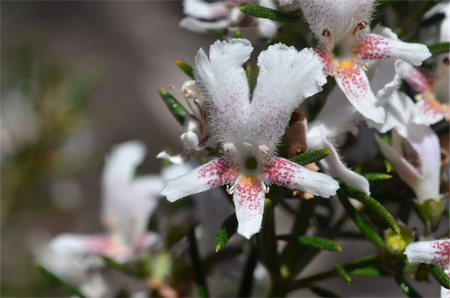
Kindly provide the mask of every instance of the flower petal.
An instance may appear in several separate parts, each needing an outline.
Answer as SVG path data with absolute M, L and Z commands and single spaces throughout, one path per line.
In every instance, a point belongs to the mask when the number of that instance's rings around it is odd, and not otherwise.
M 299 52 L 293 47 L 288 47 L 281 44 L 276 44 L 261 53 L 258 59 L 258 64 L 260 68 L 256 87 L 251 104 L 251 108 L 246 115 L 247 129 L 246 135 L 248 140 L 260 142 L 253 145 L 266 145 L 273 152 L 290 118 L 292 111 L 300 105 L 304 99 L 322 90 L 321 86 L 326 83 L 326 78 L 322 71 L 322 66 L 319 57 L 315 55 L 312 49 L 305 49 Z
M 370 88 L 370 86 L 366 75 L 359 65 L 353 62 L 345 61 L 339 65 L 337 74 L 335 77 L 336 81 L 343 92 L 344 92 L 348 99 L 358 111 L 365 117 L 377 123 L 383 123 L 385 119 L 385 109 L 377 104 L 377 99 Z
M 324 148 L 332 152 L 328 156 L 320 161 L 320 163 L 326 173 L 333 177 L 338 177 L 342 179 L 347 185 L 352 187 L 370 196 L 370 188 L 369 183 L 366 178 L 358 174 L 346 167 L 343 163 L 339 154 L 333 144 L 331 144 L 328 140 L 324 139 Z
M 321 36 L 324 30 L 328 30 L 333 41 L 336 42 L 346 34 L 351 26 L 356 27 L 358 22 L 363 22 L 370 23 L 370 16 L 373 9 L 374 0 L 326 0 L 322 1 L 308 0 L 303 0 L 299 2 L 302 10 L 314 34 L 319 38 L 321 42 L 328 42 L 328 37 Z
M 95 254 L 100 255 L 105 254 L 109 254 L 110 249 L 114 246 L 111 237 L 102 235 L 97 235 L 93 236 L 87 235 L 80 235 L 65 233 L 57 236 L 52 239 L 49 244 L 50 248 L 58 253 L 65 254 Z
M 236 143 L 235 138 L 242 132 L 243 120 L 243 115 L 249 105 L 249 88 L 245 72 L 242 66 L 248 59 L 253 48 L 248 40 L 242 39 L 234 39 L 229 42 L 221 41 L 217 41 L 210 47 L 210 60 L 201 48 L 198 52 L 195 59 L 195 71 L 196 85 L 203 93 L 208 104 L 213 127 L 217 133 L 222 143 Z
M 221 158 L 210 161 L 206 164 L 199 167 L 190 172 L 172 180 L 168 181 L 163 189 L 160 193 L 162 196 L 166 196 L 169 201 L 173 202 L 179 199 L 187 196 L 205 191 L 214 187 L 230 183 L 235 180 L 237 171 L 229 161 L 225 158 Z
M 238 233 L 247 238 L 248 239 L 260 230 L 261 226 L 264 208 L 265 191 L 261 181 L 251 176 L 247 176 L 242 178 L 236 186 L 233 197 L 238 223 Z
M 424 241 L 412 243 L 406 247 L 405 252 L 407 256 L 409 262 L 416 263 L 422 263 L 433 264 L 446 267 L 450 265 L 450 239 L 445 239 L 447 240 Z
M 444 106 L 442 105 L 434 99 L 434 96 L 430 96 L 419 101 L 416 106 L 418 117 L 413 121 L 418 124 L 431 125 L 436 123 L 444 119 L 446 115 L 450 114 L 449 106 Z
M 431 54 L 425 45 L 414 43 L 408 43 L 397 40 L 387 38 L 374 34 L 367 34 L 358 44 L 354 52 L 363 60 L 391 59 L 395 60 L 399 59 L 417 65 L 421 65 L 423 61 L 431 56 Z
M 208 2 L 200 0 L 183 0 L 183 13 L 191 17 L 208 20 L 212 20 L 218 18 L 227 16 L 228 12 L 225 2 L 208 3 Z
M 264 172 L 265 180 L 278 185 L 287 187 L 291 189 L 298 189 L 326 198 L 334 195 L 339 187 L 339 184 L 333 179 L 327 175 L 309 170 L 299 165 L 282 158 L 273 158 L 265 167 Z
M 399 65 L 398 71 L 402 79 L 403 79 L 417 91 L 417 92 L 425 94 L 426 93 L 431 92 L 432 75 L 426 71 L 420 68 L 414 66 L 409 63 L 404 62 Z
M 212 29 L 224 29 L 229 27 L 230 23 L 228 20 L 221 20 L 214 22 L 209 22 L 201 21 L 191 17 L 184 17 L 179 24 L 180 27 L 196 33 L 207 33 L 207 30 Z

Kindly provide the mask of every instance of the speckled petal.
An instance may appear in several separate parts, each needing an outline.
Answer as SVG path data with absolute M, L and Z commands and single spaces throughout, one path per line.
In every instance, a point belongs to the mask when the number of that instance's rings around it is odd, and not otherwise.
M 406 254 L 409 262 L 414 263 L 422 263 L 433 264 L 446 267 L 450 265 L 450 239 L 445 239 L 447 240 L 424 241 L 413 243 L 407 246 L 405 250 L 405 254 Z

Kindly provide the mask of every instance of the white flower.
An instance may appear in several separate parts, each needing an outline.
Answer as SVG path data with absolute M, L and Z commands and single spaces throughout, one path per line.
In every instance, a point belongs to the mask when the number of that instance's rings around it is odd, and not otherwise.
M 223 1 L 210 3 L 202 0 L 183 0 L 184 12 L 187 16 L 180 22 L 180 26 L 194 32 L 201 33 L 205 33 L 210 29 L 226 29 L 234 34 L 236 26 L 241 29 L 245 37 L 253 39 L 260 37 L 270 39 L 277 36 L 279 23 L 266 19 L 256 18 L 246 15 L 240 11 L 239 7 L 244 2 L 235 0 Z M 250 1 L 245 3 L 249 4 L 255 2 L 261 6 L 273 9 L 277 9 L 273 0 L 261 0 L 259 1 Z
M 373 9 L 374 0 L 305 0 L 299 2 L 306 18 L 319 41 L 317 52 L 322 58 L 324 72 L 328 75 L 334 75 L 339 86 L 352 104 L 363 116 L 377 123 L 383 123 L 385 118 L 385 112 L 382 106 L 384 102 L 380 102 L 371 90 L 365 71 L 368 67 L 367 61 L 383 59 L 395 60 L 400 59 L 419 66 L 430 54 L 426 46 L 418 44 L 407 43 L 377 35 L 369 33 L 370 16 Z M 339 54 L 332 54 L 338 52 Z
M 300 189 L 326 198 L 336 193 L 338 183 L 324 174 L 313 172 L 282 158 L 276 157 L 276 148 L 280 138 L 283 134 L 292 112 L 304 99 L 318 92 L 326 81 L 321 69 L 320 61 L 309 48 L 300 52 L 280 44 L 271 46 L 260 54 L 258 61 L 260 69 L 257 84 L 251 102 L 249 88 L 245 72 L 242 66 L 249 58 L 253 49 L 249 41 L 244 39 L 233 39 L 229 43 L 217 41 L 210 49 L 209 60 L 203 50 L 199 50 L 195 60 L 196 84 L 204 95 L 208 105 L 211 119 L 211 126 L 219 139 L 225 157 L 213 160 L 174 180 L 167 182 L 161 193 L 172 202 L 189 195 L 205 191 L 214 187 L 229 184 L 228 193 L 233 194 L 238 222 L 238 233 L 248 238 L 260 230 L 264 206 L 265 193 L 268 189 L 268 184 L 273 183 L 295 189 Z
M 117 145 L 107 159 L 102 179 L 103 197 L 102 220 L 109 233 L 105 235 L 85 235 L 63 234 L 56 237 L 51 241 L 52 248 L 56 251 L 70 253 L 89 253 L 108 256 L 120 262 L 124 262 L 137 256 L 140 252 L 153 246 L 161 240 L 158 234 L 151 232 L 147 232 L 146 228 L 150 217 L 159 202 L 158 193 L 163 185 L 162 179 L 157 176 L 146 176 L 134 178 L 135 168 L 143 161 L 145 154 L 145 146 L 141 142 L 133 141 Z
M 411 99 L 402 92 L 397 92 L 391 100 L 390 111 L 398 124 L 392 133 L 392 147 L 384 142 L 380 137 L 376 136 L 376 140 L 382 152 L 391 162 L 403 181 L 413 189 L 419 201 L 423 202 L 429 199 L 437 200 L 441 197 L 439 193 L 440 177 L 440 147 L 438 137 L 430 127 L 412 122 L 414 115 L 414 105 Z

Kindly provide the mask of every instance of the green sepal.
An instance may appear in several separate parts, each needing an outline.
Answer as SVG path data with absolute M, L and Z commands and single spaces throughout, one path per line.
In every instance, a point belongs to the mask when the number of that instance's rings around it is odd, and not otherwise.
M 427 225 L 430 224 L 431 232 L 437 230 L 440 221 L 445 207 L 445 200 L 443 197 L 437 200 L 430 199 L 425 201 L 420 202 L 416 202 L 415 207 L 416 205 L 417 212 L 422 221 Z
M 431 265 L 431 264 L 427 266 L 429 267 L 431 272 L 434 277 L 439 283 L 441 286 L 447 289 L 450 289 L 450 277 L 445 273 L 443 269 L 436 265 Z
M 355 276 L 370 277 L 377 277 L 382 275 L 380 271 L 377 268 L 369 266 L 370 267 L 359 268 L 354 270 L 350 272 L 350 274 Z
M 236 233 L 238 224 L 236 216 L 236 214 L 234 213 L 231 215 L 224 221 L 219 229 L 216 234 L 215 239 L 215 244 L 216 252 L 217 252 L 223 248 L 232 236 Z
M 430 45 L 427 46 L 430 52 L 433 56 L 450 52 L 450 42 L 446 42 L 442 43 L 438 43 Z
M 194 71 L 192 66 L 188 65 L 188 64 L 181 60 L 176 60 L 172 62 L 175 64 L 182 70 L 193 80 L 195 79 L 194 75 Z
M 310 246 L 318 249 L 330 251 L 342 251 L 342 250 L 338 243 L 335 242 L 326 238 L 318 237 L 300 236 L 300 237 L 292 235 L 280 235 L 276 238 L 280 240 L 291 241 L 295 241 L 299 243 L 300 244 Z
M 376 245 L 377 247 L 382 248 L 384 247 L 384 241 L 380 236 L 367 222 L 362 216 L 359 212 L 358 213 L 348 199 L 343 186 L 337 192 L 339 198 L 343 206 L 346 210 L 348 214 L 364 236 Z
M 40 264 L 36 262 L 36 266 L 41 273 L 47 278 L 49 279 L 56 284 L 62 287 L 66 291 L 70 294 L 80 297 L 85 297 L 80 291 L 78 288 L 71 284 L 63 280 L 50 271 Z
M 362 203 L 373 210 L 382 217 L 385 222 L 398 234 L 400 234 L 400 226 L 394 218 L 385 207 L 376 200 L 376 199 L 348 186 L 347 191 L 348 195 L 349 195 Z
M 333 268 L 342 279 L 347 282 L 351 282 L 351 278 L 349 274 L 344 267 L 338 264 L 335 264 L 333 267 Z
M 388 160 L 384 160 L 384 164 L 386 169 L 386 172 L 389 173 L 393 171 L 393 167 L 392 163 Z
M 242 33 L 241 29 L 237 26 L 236 27 L 236 31 L 234 37 L 234 38 L 239 39 L 243 38 L 242 37 Z
M 247 5 L 245 4 L 240 7 L 240 9 L 243 13 L 254 17 L 259 18 L 269 19 L 273 21 L 287 23 L 292 23 L 300 21 L 300 16 L 289 13 L 280 12 L 272 9 L 260 6 L 254 5 Z
M 405 258 L 404 252 L 406 248 L 413 240 L 413 234 L 410 229 L 404 226 L 400 226 L 400 233 L 395 232 L 391 230 L 387 230 L 384 236 L 385 240 L 386 247 L 389 253 L 393 255 L 399 255 Z
M 207 29 L 206 32 L 211 34 L 218 35 L 222 36 L 227 34 L 228 33 L 228 29 L 226 28 L 222 28 L 224 29 Z
M 326 289 L 320 288 L 322 287 L 313 286 L 309 288 L 313 293 L 320 297 L 343 297 L 341 296 L 336 294 Z
M 393 176 L 388 174 L 382 173 L 367 173 L 363 175 L 368 181 L 372 181 L 385 180 L 393 178 L 391 177 Z
M 329 150 L 323 149 L 318 149 L 320 150 L 316 150 L 305 153 L 294 157 L 289 160 L 303 166 L 314 162 L 317 162 L 326 157 L 331 153 Z
M 189 115 L 189 113 L 168 91 L 162 88 L 159 88 L 158 91 L 159 94 L 168 108 L 171 114 L 173 115 L 180 125 L 183 125 L 187 116 Z

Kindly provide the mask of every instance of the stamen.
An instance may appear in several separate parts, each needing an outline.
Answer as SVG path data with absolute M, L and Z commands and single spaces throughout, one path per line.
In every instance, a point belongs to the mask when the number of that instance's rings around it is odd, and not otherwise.
M 414 96 L 414 100 L 418 101 L 422 99 L 423 98 L 422 94 L 418 93 L 420 94 L 417 94 Z
M 356 34 L 357 30 L 361 30 L 365 28 L 366 28 L 367 24 L 368 26 L 367 22 L 363 21 L 359 22 L 358 22 L 352 33 L 354 35 Z
M 247 148 L 249 149 L 253 147 L 252 146 L 251 144 L 247 142 L 243 142 L 242 144 Z
M 261 145 L 258 147 L 263 154 L 269 154 L 270 150 L 269 150 L 268 146 L 264 145 Z
M 233 195 L 234 191 L 234 187 L 232 190 L 227 184 L 226 191 L 229 195 Z
M 327 37 L 327 38 L 331 36 L 331 32 L 327 29 L 324 29 L 322 32 L 322 36 Z
M 269 193 L 270 189 L 271 188 L 267 186 L 266 188 L 265 186 L 265 192 L 266 194 Z
M 369 66 L 368 63 L 364 63 L 363 62 L 362 67 L 365 71 L 368 71 L 369 70 Z
M 227 143 L 223 144 L 222 148 L 222 152 L 226 154 L 227 153 L 231 150 L 235 151 L 233 150 L 235 150 L 235 145 L 232 143 Z
M 443 63 L 448 66 L 450 66 L 450 61 L 449 57 L 445 57 L 443 60 Z

